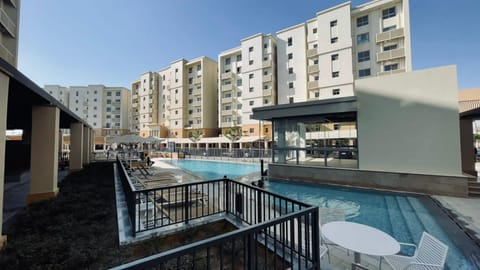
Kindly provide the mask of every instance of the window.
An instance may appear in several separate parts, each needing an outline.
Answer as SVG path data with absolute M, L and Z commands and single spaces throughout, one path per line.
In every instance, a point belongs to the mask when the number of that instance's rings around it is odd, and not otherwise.
M 339 130 L 340 128 L 340 124 L 336 123 L 333 125 L 333 129 L 335 130 Z
M 121 94 L 120 92 L 116 92 L 116 94 L 115 94 L 117 97 L 122 95 Z
M 339 71 L 334 71 L 336 72 L 332 72 L 332 77 L 334 78 L 339 77 Z
M 396 9 L 395 7 L 391 7 L 391 8 L 386 9 L 382 11 L 382 19 L 386 19 L 396 16 Z
M 289 102 L 290 104 L 294 103 L 294 97 L 289 97 Z
M 293 67 L 289 67 L 291 68 L 288 68 L 288 72 L 289 74 L 293 74 Z
M 232 81 L 228 80 L 226 81 L 225 81 L 224 85 L 229 85 L 232 83 L 230 82 Z
M 254 74 L 252 73 L 250 74 L 249 75 L 250 80 L 251 79 L 254 78 Z
M 330 23 L 330 27 L 338 26 L 337 25 L 337 20 L 332 21 Z
M 367 33 L 369 32 L 357 35 L 357 44 L 359 44 L 368 43 L 369 41 L 369 33 Z
M 254 87 L 250 87 L 249 90 L 249 92 L 254 92 Z
M 178 113 L 178 111 L 176 109 L 175 112 L 176 116 Z
M 268 104 L 269 102 L 269 100 L 268 99 L 264 99 L 264 104 Z
M 314 65 L 318 64 L 318 59 L 315 59 L 313 62 Z
M 242 60 L 242 55 L 237 55 L 236 58 L 237 63 L 238 62 Z
M 189 78 L 188 81 L 189 84 L 192 84 L 193 80 L 193 78 Z
M 368 49 L 367 51 L 363 51 L 358 53 L 358 62 L 360 62 L 369 61 L 370 59 L 370 54 Z
M 200 71 L 202 68 L 201 64 L 197 66 L 197 71 Z
M 175 71 L 175 73 L 178 73 L 178 68 L 176 68 Z M 145 82 L 145 81 L 144 80 L 144 82 Z
M 289 37 L 287 40 L 287 42 L 288 46 L 292 46 L 293 45 L 293 41 L 292 37 Z
M 239 91 L 237 93 L 237 97 L 241 97 L 242 93 L 243 92 Z
M 193 99 L 189 99 L 188 102 L 190 104 L 192 104 L 193 103 Z
M 249 133 L 254 133 L 254 128 L 250 128 L 249 131 Z
M 253 65 L 254 61 L 253 60 L 249 60 L 249 65 Z
M 333 37 L 335 38 L 331 38 L 331 43 L 334 44 L 332 43 L 337 43 L 338 41 L 338 37 Z
M 191 67 L 188 69 L 188 73 L 191 74 L 193 70 L 193 68 Z
M 384 71 L 388 71 L 397 70 L 398 68 L 398 64 L 392 64 L 388 65 L 385 65 L 384 67 Z
M 188 90 L 188 94 L 191 95 L 192 95 L 193 91 L 193 88 L 189 88 Z M 165 98 L 164 97 L 164 99 L 165 99 Z
M 107 92 L 107 96 L 112 96 L 112 92 Z M 78 96 L 78 92 L 76 92 L 76 96 Z
M 231 58 L 229 57 L 225 59 L 225 65 L 230 65 L 231 61 Z
M 320 93 L 319 92 L 315 92 L 314 95 L 315 98 L 318 98 Z
M 237 105 L 237 109 L 240 109 L 238 110 L 242 109 L 242 104 L 240 103 L 238 104 Z
M 254 47 L 253 49 L 253 47 L 249 47 L 249 52 L 253 52 Z
M 397 49 L 397 44 L 392 45 L 384 46 L 383 51 L 388 51 L 392 50 Z
M 264 49 L 267 49 L 268 45 L 268 43 L 264 43 L 263 46 Z
M 263 89 L 266 90 L 268 90 L 268 85 L 264 85 Z
M 392 26 L 384 27 L 383 30 L 383 32 L 386 32 L 396 29 L 396 25 L 394 25 Z
M 338 54 L 335 54 L 331 55 L 331 60 L 333 61 L 338 60 Z
M 363 25 L 368 25 L 368 15 L 367 15 L 357 18 L 356 22 L 357 26 L 358 27 L 365 26 Z
M 364 77 L 369 76 L 371 75 L 371 71 L 369 67 L 368 69 L 363 69 L 359 70 L 359 77 Z
M 249 105 L 252 106 L 254 105 L 254 101 L 249 101 Z
M 236 71 L 237 69 L 237 73 L 241 73 L 241 67 L 237 67 Z
M 289 82 L 289 88 L 292 89 L 294 88 L 294 83 L 293 82 Z
M 340 89 L 333 89 L 332 91 L 332 95 L 339 95 L 340 93 Z
M 317 33 L 317 28 L 313 28 L 313 32 L 312 30 L 313 34 Z
M 237 86 L 242 86 L 242 79 L 238 79 L 237 82 Z
M 289 53 L 288 56 L 289 61 L 291 59 L 293 59 L 293 53 Z

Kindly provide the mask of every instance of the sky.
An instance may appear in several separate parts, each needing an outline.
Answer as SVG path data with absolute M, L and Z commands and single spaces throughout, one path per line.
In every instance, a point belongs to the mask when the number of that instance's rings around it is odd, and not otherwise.
M 99 84 L 130 88 L 132 82 L 138 79 L 143 72 L 156 71 L 169 65 L 171 61 L 183 58 L 188 60 L 201 56 L 207 56 L 215 60 L 220 52 L 239 46 L 241 39 L 259 33 L 274 33 L 280 30 L 306 21 L 314 17 L 317 12 L 344 2 L 344 0 L 243 0 L 239 1 L 221 0 L 89 0 L 77 1 L 55 0 L 21 0 L 18 69 L 41 87 L 47 84 L 58 84 L 64 86 Z M 457 65 L 459 89 L 480 88 L 480 0 L 410 0 L 410 12 L 412 59 L 414 70 L 453 64 Z M 352 5 L 356 6 L 370 1 L 364 0 L 352 0 Z

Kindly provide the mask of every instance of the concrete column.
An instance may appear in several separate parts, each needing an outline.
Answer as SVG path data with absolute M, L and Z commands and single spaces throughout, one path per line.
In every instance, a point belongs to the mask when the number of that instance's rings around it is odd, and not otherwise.
M 94 160 L 93 154 L 95 147 L 95 131 L 92 129 L 90 129 L 90 143 L 89 150 L 90 148 L 89 152 L 90 162 Z
M 0 251 L 6 245 L 7 239 L 7 235 L 2 235 L 3 213 L 4 187 L 4 177 L 5 173 L 4 169 L 5 165 L 5 155 L 6 133 L 6 128 L 8 101 L 9 77 L 3 73 L 0 72 Z
M 31 144 L 31 161 L 30 170 L 31 174 L 30 185 L 30 192 L 27 198 L 27 205 L 34 202 L 45 200 L 55 197 L 58 192 L 57 182 L 58 178 L 58 150 L 60 110 L 56 107 L 52 106 L 34 106 L 32 109 L 32 133 Z
M 461 156 L 462 172 L 472 175 L 476 176 L 477 174 L 475 168 L 475 162 L 474 149 L 473 126 L 472 119 L 460 119 L 460 134 L 461 152 Z
M 70 127 L 70 171 L 77 171 L 83 168 L 83 131 L 83 123 L 72 123 Z
M 89 141 L 90 135 L 91 135 L 89 131 L 90 129 L 86 126 L 84 126 L 83 129 L 83 149 L 82 147 L 83 155 L 83 163 L 84 165 L 88 165 L 90 163 L 89 158 Z

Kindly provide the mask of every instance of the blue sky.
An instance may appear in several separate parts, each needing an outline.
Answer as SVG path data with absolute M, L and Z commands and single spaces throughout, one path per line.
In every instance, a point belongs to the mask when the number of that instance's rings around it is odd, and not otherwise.
M 216 0 L 176 0 L 172 1 L 142 0 L 88 0 L 76 1 L 54 0 L 23 0 L 21 6 L 19 53 L 19 69 L 40 86 L 47 84 L 74 85 L 100 84 L 130 88 L 133 81 L 146 71 L 156 71 L 168 65 L 171 61 L 181 58 L 190 59 L 203 55 L 216 59 L 219 52 L 239 45 L 240 39 L 260 32 L 269 33 L 303 22 L 314 17 L 316 12 L 346 1 L 338 0 L 245 0 L 240 1 Z M 480 87 L 480 21 L 477 16 L 480 11 L 480 0 L 410 0 L 410 13 L 413 69 L 421 69 L 444 65 L 456 64 L 458 69 L 458 89 Z M 351 5 L 355 6 L 368 2 L 367 0 L 353 0 Z

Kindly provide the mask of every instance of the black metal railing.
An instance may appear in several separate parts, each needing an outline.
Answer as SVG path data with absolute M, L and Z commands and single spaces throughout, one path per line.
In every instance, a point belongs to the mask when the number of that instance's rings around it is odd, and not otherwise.
M 188 223 L 193 220 L 219 214 L 223 214 L 241 224 L 240 229 L 218 236 L 190 244 L 120 266 L 117 269 L 142 269 L 155 266 L 163 269 L 319 269 L 319 223 L 318 208 L 255 187 L 228 179 L 223 179 L 146 189 L 129 178 L 127 167 L 117 158 L 117 164 L 125 194 L 134 234 L 179 223 Z M 137 184 L 141 189 L 134 189 Z

